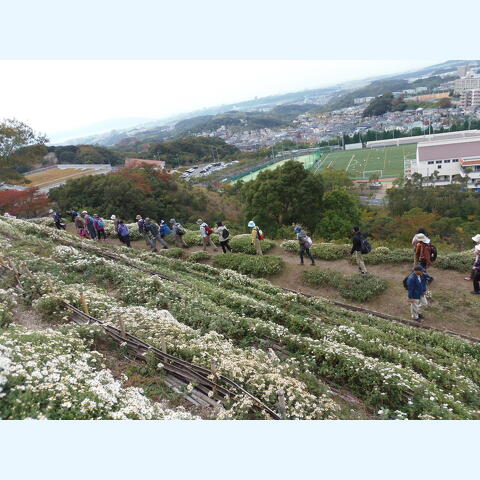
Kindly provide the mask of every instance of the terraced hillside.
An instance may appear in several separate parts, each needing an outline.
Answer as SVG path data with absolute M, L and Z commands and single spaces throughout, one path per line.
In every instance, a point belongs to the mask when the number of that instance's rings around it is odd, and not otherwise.
M 3 275 L 0 300 L 2 324 L 8 324 L 15 309 L 12 298 L 25 309 L 41 313 L 46 321 L 61 325 L 65 316 L 64 302 L 79 307 L 86 304 L 91 315 L 128 332 L 155 347 L 165 346 L 172 355 L 208 369 L 215 362 L 217 374 L 228 377 L 273 410 L 288 419 L 376 418 L 443 419 L 474 419 L 480 417 L 480 345 L 444 333 L 428 331 L 341 308 L 324 299 L 288 292 L 264 280 L 256 280 L 231 271 L 111 245 L 102 246 L 43 225 L 2 218 L 0 222 L 0 241 L 3 263 L 7 262 L 16 274 Z M 252 411 L 252 396 L 239 395 L 223 401 L 223 408 L 216 418 L 270 418 L 263 413 Z M 14 386 L 19 384 L 18 377 L 3 374 L 1 386 L 5 399 L 10 399 Z M 2 335 L 1 343 L 10 348 L 11 342 L 5 335 L 20 335 L 10 326 Z M 10 354 L 8 372 L 17 371 L 10 366 L 20 362 Z M 29 410 L 28 416 L 34 416 L 34 410 L 43 408 L 41 401 Z M 16 418 L 27 416 L 22 410 Z M 38 357 L 38 365 L 47 360 Z M 49 349 L 54 356 L 55 344 Z M 58 352 L 63 352 L 59 341 Z M 162 364 L 155 366 L 161 372 Z

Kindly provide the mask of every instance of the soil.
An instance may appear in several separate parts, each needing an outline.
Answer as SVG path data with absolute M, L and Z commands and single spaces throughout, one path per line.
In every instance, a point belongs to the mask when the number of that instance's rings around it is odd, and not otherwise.
M 357 266 L 346 259 L 331 261 L 315 260 L 315 266 L 311 266 L 309 259 L 305 259 L 305 265 L 301 266 L 297 255 L 285 252 L 279 247 L 280 241 L 266 254 L 280 256 L 285 263 L 285 268 L 281 274 L 268 278 L 272 283 L 277 286 L 358 306 L 410 320 L 410 310 L 405 289 L 402 282 L 405 277 L 411 270 L 412 264 L 397 264 L 367 265 L 368 272 L 384 279 L 389 283 L 386 292 L 363 303 L 343 299 L 334 287 L 311 287 L 304 284 L 302 278 L 302 274 L 304 270 L 315 268 L 337 271 L 344 274 L 352 274 L 357 273 Z M 428 273 L 435 278 L 430 288 L 432 295 L 432 301 L 424 313 L 425 317 L 423 324 L 478 338 L 480 338 L 480 317 L 478 313 L 480 305 L 480 297 L 471 294 L 472 282 L 464 280 L 467 272 L 463 273 L 431 267 Z M 134 249 L 143 250 L 147 249 L 144 240 L 131 242 Z M 216 252 L 209 246 L 208 251 L 212 257 L 223 253 L 219 247 Z M 104 243 L 119 245 L 119 240 L 108 238 Z M 188 248 L 188 252 L 201 251 L 201 246 Z M 74 234 L 74 225 L 68 225 L 67 230 Z M 204 263 L 211 264 L 211 260 Z

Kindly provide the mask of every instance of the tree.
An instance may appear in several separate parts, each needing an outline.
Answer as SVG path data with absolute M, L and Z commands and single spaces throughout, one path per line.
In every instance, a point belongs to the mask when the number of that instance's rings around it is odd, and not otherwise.
M 36 188 L 30 188 L 23 190 L 7 190 L 0 192 L 0 211 L 9 213 L 13 215 L 24 217 L 33 217 L 47 212 L 49 203 L 47 196 Z
M 286 226 L 298 223 L 313 231 L 321 216 L 323 194 L 324 190 L 322 177 L 304 169 L 300 163 L 292 160 L 274 170 L 268 170 L 261 172 L 255 180 L 246 183 L 242 189 L 241 196 L 246 216 L 249 220 L 252 219 L 273 236 L 282 225 Z
M 35 161 L 44 156 L 47 152 L 45 144 L 48 140 L 45 136 L 37 134 L 27 125 L 15 119 L 5 119 L 0 124 L 0 180 L 19 179 L 18 172 L 23 170 L 26 165 L 30 165 Z
M 316 231 L 316 234 L 325 239 L 338 239 L 347 237 L 350 233 L 353 226 L 359 223 L 360 217 L 360 208 L 359 203 L 355 196 L 348 192 L 343 190 L 336 190 L 326 193 L 323 201 L 324 211 L 322 218 Z

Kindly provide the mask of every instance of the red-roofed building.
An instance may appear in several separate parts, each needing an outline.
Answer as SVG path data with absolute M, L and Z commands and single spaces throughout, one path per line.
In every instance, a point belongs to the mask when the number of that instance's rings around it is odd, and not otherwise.
M 126 158 L 125 161 L 125 167 L 128 168 L 136 167 L 141 166 L 149 166 L 157 170 L 161 170 L 165 169 L 165 161 L 157 160 L 153 160 L 133 158 Z

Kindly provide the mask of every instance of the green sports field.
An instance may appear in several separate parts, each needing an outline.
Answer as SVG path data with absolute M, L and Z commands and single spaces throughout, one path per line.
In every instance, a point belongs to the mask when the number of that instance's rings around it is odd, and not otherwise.
M 354 179 L 368 179 L 369 175 L 374 171 L 378 172 L 381 178 L 389 178 L 403 176 L 404 172 L 404 160 L 415 160 L 417 144 L 408 144 L 395 147 L 391 147 L 349 150 L 327 153 L 323 154 L 313 171 L 316 173 L 324 171 L 328 169 L 341 170 L 345 170 L 351 174 Z

